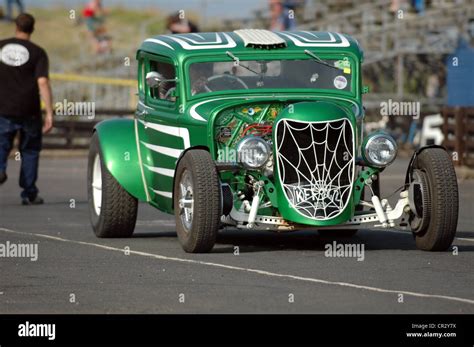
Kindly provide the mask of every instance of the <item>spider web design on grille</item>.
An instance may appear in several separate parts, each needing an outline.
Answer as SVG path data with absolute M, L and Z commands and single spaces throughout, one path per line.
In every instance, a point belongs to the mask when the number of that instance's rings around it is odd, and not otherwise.
M 276 133 L 276 152 L 278 164 L 278 170 L 282 187 L 291 207 L 295 208 L 303 216 L 318 220 L 327 220 L 335 217 L 343 211 L 347 204 L 352 190 L 354 166 L 353 146 L 353 136 L 352 127 L 349 120 L 345 119 L 327 122 L 316 122 L 310 123 L 284 119 L 278 122 Z

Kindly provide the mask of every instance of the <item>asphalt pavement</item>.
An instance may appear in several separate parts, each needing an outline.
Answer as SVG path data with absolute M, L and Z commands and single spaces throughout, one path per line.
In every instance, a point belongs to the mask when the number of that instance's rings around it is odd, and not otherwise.
M 176 236 L 173 216 L 164 214 L 143 203 L 139 208 L 139 218 L 134 236 L 129 239 L 99 239 L 95 237 L 89 223 L 86 189 L 86 158 L 74 158 L 43 158 L 41 162 L 39 186 L 46 204 L 41 206 L 20 206 L 18 181 L 19 163 L 11 159 L 8 170 L 9 179 L 0 189 L 0 244 L 29 244 L 38 246 L 38 259 L 11 257 L 0 257 L 0 313 L 474 313 L 474 180 L 460 182 L 460 217 L 453 251 L 432 253 L 417 250 L 410 232 L 390 230 L 361 230 L 354 238 L 344 239 L 321 237 L 314 230 L 281 234 L 230 229 L 221 231 L 213 252 L 208 254 L 187 254 L 182 251 Z M 325 257 L 325 244 L 334 242 L 363 244 L 365 249 L 364 259 Z M 399 159 L 382 175 L 382 194 L 388 195 L 402 184 L 408 159 Z

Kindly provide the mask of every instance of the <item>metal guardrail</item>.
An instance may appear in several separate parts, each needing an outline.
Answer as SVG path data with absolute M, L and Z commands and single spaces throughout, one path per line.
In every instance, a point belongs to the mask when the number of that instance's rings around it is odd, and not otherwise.
M 44 136 L 43 143 L 43 148 L 48 149 L 84 149 L 88 148 L 92 132 L 94 127 L 97 123 L 110 117 L 132 117 L 134 110 L 128 109 L 123 109 L 121 110 L 96 110 L 97 116 L 93 119 L 84 119 L 78 120 L 68 119 L 69 117 L 57 117 L 54 123 L 54 127 L 50 133 Z
M 55 101 L 61 102 L 65 100 L 68 102 L 94 102 L 96 109 L 115 109 L 119 110 L 129 108 L 133 108 L 137 102 L 137 82 L 136 78 L 123 78 L 119 77 L 113 78 L 107 76 L 71 73 L 51 73 L 52 87 Z M 115 76 L 112 72 L 109 76 Z
M 53 81 L 58 81 L 77 82 L 98 84 L 105 85 L 111 85 L 128 87 L 135 88 L 137 87 L 137 80 L 127 79 L 114 78 L 91 76 L 87 76 L 76 74 L 52 73 L 51 72 L 50 77 Z
M 88 148 L 91 135 L 94 126 L 100 121 L 112 116 L 124 117 L 133 115 L 137 99 L 136 95 L 137 85 L 136 79 L 115 78 L 67 73 L 51 73 L 50 75 L 52 82 L 54 99 L 58 102 L 93 102 L 95 107 L 94 112 L 96 116 L 92 119 L 74 116 L 55 116 L 54 128 L 48 135 L 44 136 L 43 145 L 44 149 L 83 149 Z

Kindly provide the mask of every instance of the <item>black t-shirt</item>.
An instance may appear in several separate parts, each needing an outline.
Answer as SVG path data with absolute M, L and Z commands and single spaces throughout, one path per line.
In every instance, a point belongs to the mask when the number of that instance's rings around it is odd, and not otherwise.
M 15 38 L 0 41 L 0 116 L 27 119 L 41 117 L 40 100 L 39 90 L 37 80 L 41 77 L 48 77 L 49 64 L 46 52 L 40 47 L 29 41 Z

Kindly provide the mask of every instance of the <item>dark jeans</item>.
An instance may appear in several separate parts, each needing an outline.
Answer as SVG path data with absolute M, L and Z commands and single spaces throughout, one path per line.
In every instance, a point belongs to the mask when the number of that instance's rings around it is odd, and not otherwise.
M 7 9 L 6 18 L 9 19 L 13 19 L 13 5 L 15 5 L 15 3 L 18 7 L 19 13 L 23 13 L 24 12 L 24 8 L 22 0 L 6 0 L 6 5 Z
M 17 132 L 20 132 L 20 143 L 19 147 L 21 156 L 20 187 L 24 189 L 21 194 L 21 198 L 28 198 L 33 199 L 37 196 L 38 192 L 36 185 L 38 174 L 39 155 L 42 145 L 42 124 L 41 119 L 27 120 L 17 119 L 10 119 L 0 116 L 0 172 L 6 172 L 8 157 L 13 145 L 14 138 Z

